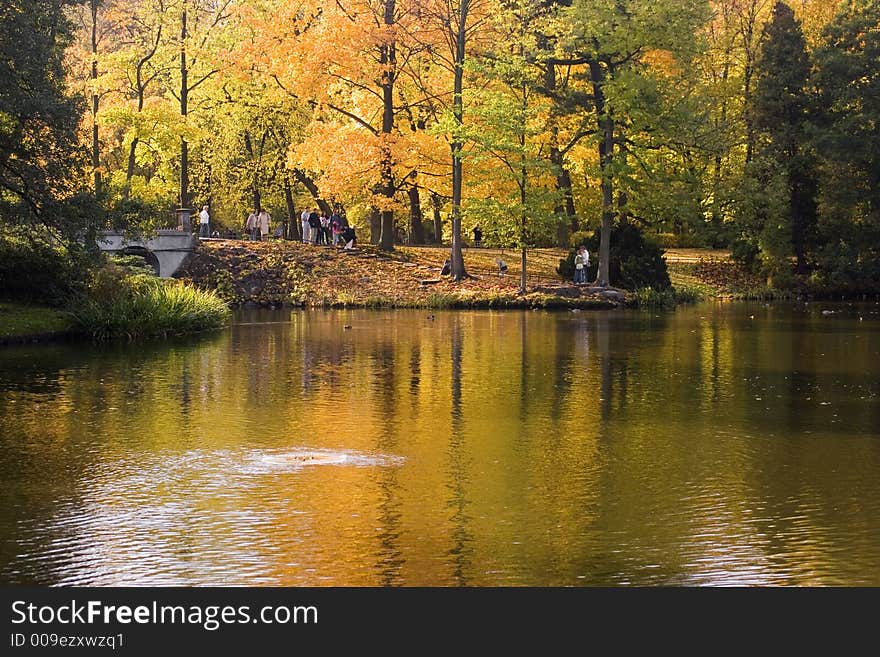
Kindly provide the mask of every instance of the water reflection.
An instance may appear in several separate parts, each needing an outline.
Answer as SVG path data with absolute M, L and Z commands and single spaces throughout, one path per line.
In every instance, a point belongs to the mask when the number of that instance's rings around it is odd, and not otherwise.
M 665 313 L 571 313 L 275 312 L 248 311 L 230 330 L 212 337 L 150 345 L 20 347 L 0 351 L 0 473 L 2 484 L 0 575 L 6 583 L 68 584 L 483 585 L 674 584 L 880 584 L 880 398 L 880 319 L 876 306 L 840 307 L 832 315 L 810 306 L 778 307 L 716 305 Z

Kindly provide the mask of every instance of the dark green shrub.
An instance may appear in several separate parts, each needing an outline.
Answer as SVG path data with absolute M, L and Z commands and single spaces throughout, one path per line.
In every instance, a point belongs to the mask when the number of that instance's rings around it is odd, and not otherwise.
M 0 293 L 4 299 L 61 306 L 84 288 L 91 262 L 88 254 L 83 251 L 71 251 L 52 246 L 42 241 L 15 236 L 8 232 L 0 235 Z
M 632 224 L 624 224 L 613 227 L 611 234 L 609 274 L 611 285 L 632 290 L 648 287 L 658 290 L 665 290 L 671 287 L 669 276 L 662 250 L 659 246 L 645 238 L 640 230 Z M 595 280 L 597 276 L 599 247 L 602 232 L 598 228 L 591 237 L 581 243 L 587 246 L 590 253 L 590 265 L 587 270 L 587 281 Z M 574 259 L 577 248 L 573 248 L 565 259 L 561 259 L 556 271 L 561 277 L 571 280 L 574 274 Z
M 740 238 L 733 241 L 731 245 L 731 256 L 733 260 L 737 262 L 750 271 L 754 271 L 758 263 L 759 249 L 756 241 Z

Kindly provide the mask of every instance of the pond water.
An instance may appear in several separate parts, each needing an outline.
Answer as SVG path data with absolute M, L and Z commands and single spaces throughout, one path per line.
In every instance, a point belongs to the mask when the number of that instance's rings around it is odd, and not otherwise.
M 710 304 L 664 312 L 601 312 L 241 311 L 230 330 L 194 339 L 148 344 L 26 346 L 0 349 L 0 583 L 44 585 L 880 585 L 880 305 L 809 305 Z

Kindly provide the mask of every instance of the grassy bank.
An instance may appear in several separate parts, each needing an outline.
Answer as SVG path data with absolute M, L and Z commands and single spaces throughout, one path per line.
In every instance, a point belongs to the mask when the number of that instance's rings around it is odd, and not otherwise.
M 70 314 L 61 310 L 48 307 L 23 304 L 15 302 L 0 302 L 0 344 L 13 343 L 64 336 L 72 333 L 74 329 L 74 321 Z
M 23 304 L 18 302 L 0 302 L 0 344 L 10 344 L 66 338 L 83 337 L 97 340 L 154 338 L 194 333 L 220 328 L 229 322 L 230 309 L 217 295 L 180 282 L 153 279 L 138 281 L 129 286 L 123 284 L 109 297 L 82 297 L 68 310 Z

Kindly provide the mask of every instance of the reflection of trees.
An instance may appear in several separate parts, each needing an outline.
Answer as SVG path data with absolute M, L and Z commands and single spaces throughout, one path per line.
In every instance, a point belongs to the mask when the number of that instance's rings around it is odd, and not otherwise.
M 398 468 L 378 468 L 375 474 L 379 492 L 378 507 L 378 519 L 381 528 L 377 537 L 379 541 L 379 558 L 376 567 L 380 575 L 380 583 L 384 586 L 399 585 L 403 583 L 401 571 L 405 561 L 399 545 L 401 516 L 400 487 L 398 480 Z M 395 454 L 398 448 L 399 426 L 398 416 L 395 410 L 397 393 L 394 344 L 387 337 L 376 342 L 373 355 L 374 393 L 380 405 L 380 415 L 383 420 L 376 443 L 379 452 L 383 454 Z
M 6 539 L 0 543 L 0 582 L 56 584 L 61 576 L 55 568 L 69 566 L 56 546 L 73 544 L 80 539 L 75 528 L 64 519 L 89 507 L 87 500 L 106 462 L 126 457 L 131 450 L 150 450 L 156 445 L 179 444 L 182 433 L 178 415 L 183 402 L 189 408 L 192 385 L 181 380 L 191 381 L 192 363 L 197 353 L 216 350 L 227 341 L 224 333 L 134 345 L 122 344 L 96 345 L 45 345 L 0 354 L 0 474 L 4 499 L 0 519 L 0 532 Z M 42 555 L 49 550 L 60 558 L 24 562 L 21 555 Z M 28 366 L 23 372 L 16 366 L 26 353 Z
M 607 312 L 598 312 L 596 320 L 596 350 L 599 356 L 601 416 L 603 421 L 607 421 L 611 418 L 612 400 L 612 364 L 610 350 L 610 335 L 609 318 Z
M 573 391 L 572 386 L 577 362 L 575 358 L 576 352 L 576 332 L 572 330 L 570 322 L 564 320 L 562 316 L 552 323 L 554 333 L 554 358 L 552 368 L 552 381 L 550 417 L 557 429 L 564 412 L 566 403 Z M 576 387 L 574 391 L 577 399 L 583 402 L 585 389 L 578 392 Z
M 447 505 L 453 511 L 451 521 L 453 526 L 451 533 L 453 545 L 449 552 L 452 557 L 454 583 L 460 587 L 469 584 L 468 572 L 472 553 L 472 539 L 468 527 L 470 520 L 467 510 L 469 504 L 466 492 L 471 484 L 467 469 L 463 432 L 464 420 L 462 405 L 462 334 L 461 317 L 457 315 L 452 319 L 451 336 L 451 429 L 449 443 L 449 477 L 447 485 L 451 495 Z

